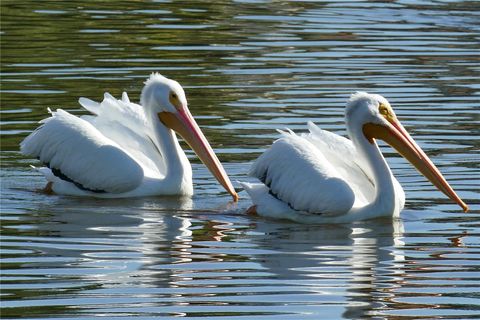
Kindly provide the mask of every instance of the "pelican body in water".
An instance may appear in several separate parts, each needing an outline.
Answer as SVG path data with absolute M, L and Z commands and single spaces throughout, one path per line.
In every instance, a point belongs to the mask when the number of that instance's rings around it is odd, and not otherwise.
M 185 94 L 179 83 L 155 73 L 146 81 L 141 94 L 140 105 L 131 102 L 124 91 L 121 101 L 106 93 L 103 101 L 99 103 L 81 97 L 79 103 L 92 114 L 78 117 L 58 108 L 55 112 L 50 111 L 51 117 L 42 120 L 39 127 L 21 142 L 20 147 L 23 154 L 36 157 L 48 167 L 37 169 L 44 174 L 48 182 L 46 189 L 57 194 L 111 198 L 168 195 L 191 195 L 193 191 L 191 166 L 177 139 L 175 132 L 182 136 L 215 177 L 236 201 L 238 197 L 223 167 L 189 111 Z
M 298 135 L 290 131 L 282 132 L 282 136 L 252 164 L 250 175 L 259 179 L 262 183 L 242 183 L 255 204 L 247 211 L 268 217 L 287 219 L 305 223 L 348 222 L 384 216 L 398 216 L 405 204 L 405 195 L 401 186 L 392 174 L 375 140 L 380 139 L 388 143 L 410 162 L 433 184 L 446 195 L 467 211 L 468 207 L 457 195 L 436 167 L 399 122 L 388 101 L 380 95 L 357 92 L 348 101 L 345 113 L 346 128 L 351 140 L 321 129 L 310 122 L 308 134 Z

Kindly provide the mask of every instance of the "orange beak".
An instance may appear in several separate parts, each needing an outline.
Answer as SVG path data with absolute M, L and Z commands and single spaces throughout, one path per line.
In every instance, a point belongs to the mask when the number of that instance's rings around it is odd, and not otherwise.
M 395 149 L 405 158 L 414 165 L 417 170 L 422 174 L 434 185 L 448 197 L 459 205 L 466 212 L 468 211 L 468 207 L 455 192 L 437 168 L 423 151 L 416 143 L 401 124 L 395 117 L 389 117 L 387 126 L 378 124 L 368 123 L 363 126 L 364 135 L 373 143 L 373 139 L 376 138 L 383 140 Z
M 168 127 L 180 134 L 182 137 L 189 145 L 214 176 L 232 197 L 235 202 L 238 201 L 238 196 L 231 182 L 222 165 L 207 140 L 187 108 L 178 108 L 178 113 L 166 112 L 160 112 L 158 116 L 161 122 Z

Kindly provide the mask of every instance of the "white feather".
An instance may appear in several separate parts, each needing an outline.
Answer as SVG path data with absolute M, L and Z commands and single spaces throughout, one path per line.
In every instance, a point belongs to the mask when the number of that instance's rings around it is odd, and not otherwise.
M 348 211 L 353 205 L 355 198 L 354 193 L 351 188 L 341 177 L 337 170 L 316 146 L 304 138 L 291 133 L 274 142 L 272 146 L 254 162 L 250 174 L 264 182 L 272 194 L 295 210 L 313 213 L 339 214 Z M 339 200 L 338 195 L 343 198 Z
M 71 114 L 61 109 L 57 109 L 50 118 L 42 120 L 42 125 L 37 129 L 21 143 L 21 150 L 23 154 L 37 157 L 44 163 L 48 163 L 51 168 L 59 169 L 65 176 L 88 189 L 117 193 L 127 192 L 136 188 L 141 184 L 144 174 L 140 165 L 114 142 L 103 135 L 90 123 Z
M 361 206 L 373 201 L 375 193 L 375 187 L 373 183 L 373 176 L 369 166 L 349 139 L 320 128 L 311 122 L 308 123 L 309 134 L 304 135 L 305 139 L 315 145 L 325 157 L 335 168 L 338 175 L 344 180 L 349 182 L 349 185 L 355 195 L 355 201 L 354 206 Z
M 161 155 L 151 141 L 146 129 L 149 128 L 142 106 L 130 102 L 128 95 L 124 92 L 121 100 L 114 99 L 110 94 L 106 93 L 102 102 L 98 103 L 86 98 L 80 98 L 79 103 L 85 108 L 98 116 L 82 116 L 83 119 L 89 122 L 96 128 L 106 137 L 117 143 L 122 149 L 127 151 L 142 167 L 147 176 L 161 177 L 165 171 L 165 165 Z
M 93 119 L 99 122 L 108 122 L 115 121 L 120 123 L 127 127 L 143 132 L 148 126 L 144 110 L 140 105 L 130 102 L 126 93 L 124 93 L 121 101 L 116 99 L 108 93 L 104 93 L 104 100 L 100 103 L 95 102 L 87 98 L 80 98 L 79 103 L 87 110 L 98 116 Z
M 295 211 L 291 208 L 284 202 L 276 198 L 269 193 L 269 188 L 263 184 L 259 183 L 254 183 L 240 182 L 243 188 L 247 191 L 252 201 L 257 207 L 257 211 L 262 213 L 263 216 L 268 217 L 280 219 L 291 219 L 291 216 L 295 214 Z

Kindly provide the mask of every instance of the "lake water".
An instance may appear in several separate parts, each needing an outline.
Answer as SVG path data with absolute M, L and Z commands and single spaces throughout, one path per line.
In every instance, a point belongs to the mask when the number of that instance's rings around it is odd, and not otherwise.
M 87 319 L 97 316 L 114 319 L 169 317 L 232 319 L 405 319 L 474 319 L 480 314 L 480 129 L 480 3 L 476 1 L 239 1 L 1 1 L 1 156 L 2 268 L 1 275 L 2 319 L 30 318 Z M 233 180 L 252 180 L 245 176 L 251 163 L 278 135 L 274 129 L 288 127 L 301 133 L 309 120 L 328 130 L 344 135 L 343 107 L 350 94 L 358 89 L 381 94 L 388 98 L 404 124 L 472 209 L 467 215 L 447 199 L 390 148 L 383 149 L 394 172 L 406 191 L 407 203 L 400 220 L 385 219 L 344 225 L 305 225 L 246 216 L 243 212 L 251 203 L 243 191 L 238 205 L 232 205 L 228 196 L 189 149 L 194 169 L 195 196 L 191 199 L 151 198 L 128 200 L 100 200 L 44 195 L 34 191 L 44 185 L 44 179 L 28 167 L 37 161 L 23 157 L 17 146 L 47 114 L 45 109 L 61 107 L 81 114 L 77 99 L 82 96 L 100 100 L 105 90 L 117 96 L 124 90 L 137 102 L 145 79 L 154 70 L 179 81 L 186 90 L 190 107 Z

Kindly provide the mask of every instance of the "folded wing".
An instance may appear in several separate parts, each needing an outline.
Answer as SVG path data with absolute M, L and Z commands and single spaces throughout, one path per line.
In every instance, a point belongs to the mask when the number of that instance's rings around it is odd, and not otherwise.
M 99 103 L 86 98 L 80 98 L 79 103 L 87 110 L 94 114 L 80 117 L 89 122 L 106 137 L 117 143 L 122 149 L 127 151 L 142 167 L 146 175 L 158 178 L 163 176 L 166 170 L 164 164 L 163 158 L 151 140 L 149 130 L 151 127 L 148 123 L 142 106 L 129 101 L 128 95 L 124 92 L 121 99 L 116 99 L 106 92 L 103 101 Z
M 341 136 L 320 128 L 310 121 L 308 124 L 309 134 L 302 135 L 305 139 L 315 145 L 320 152 L 324 155 L 335 168 L 339 176 L 348 183 L 355 195 L 355 202 L 354 206 L 362 206 L 373 201 L 375 194 L 375 187 L 373 181 L 373 175 L 369 166 L 364 157 L 360 155 L 351 140 Z
M 47 165 L 57 177 L 75 183 L 79 188 L 95 192 L 123 193 L 132 190 L 141 185 L 144 175 L 142 167 L 114 141 L 106 137 L 96 128 L 92 124 L 59 108 L 56 112 L 52 112 L 52 116 L 42 121 L 42 125 L 38 128 L 21 143 L 21 152 L 26 155 L 34 156 Z
M 270 193 L 282 201 L 288 204 L 292 209 L 311 213 L 342 214 L 348 211 L 360 202 L 365 202 L 374 198 L 374 187 L 368 175 L 368 169 L 355 159 L 359 159 L 357 152 L 353 145 L 348 139 L 320 129 L 312 123 L 309 123 L 310 133 L 300 136 L 293 133 L 286 133 L 256 160 L 252 167 L 250 174 L 258 178 L 270 189 Z

